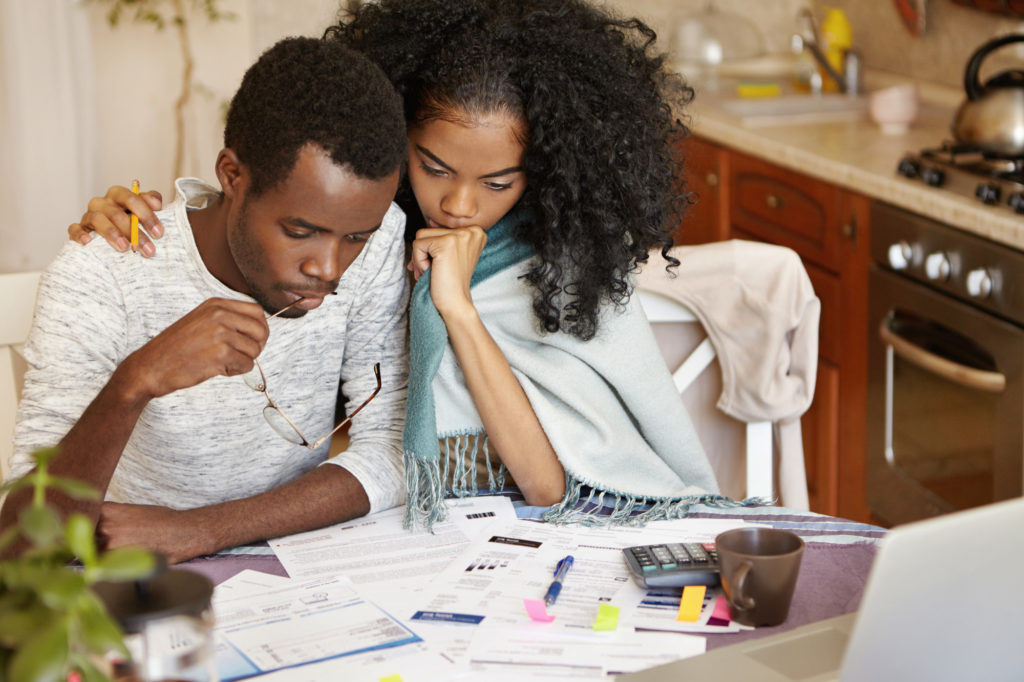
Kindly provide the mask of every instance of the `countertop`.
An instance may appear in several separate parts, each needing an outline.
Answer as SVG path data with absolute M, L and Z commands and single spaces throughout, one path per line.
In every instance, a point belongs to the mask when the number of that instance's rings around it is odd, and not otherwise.
M 965 197 L 925 185 L 919 180 L 906 179 L 895 172 L 898 162 L 906 153 L 937 146 L 944 140 L 951 140 L 950 123 L 961 96 L 959 90 L 919 83 L 921 95 L 920 115 L 905 134 L 885 135 L 865 111 L 846 116 L 843 120 L 786 122 L 772 125 L 745 125 L 742 119 L 720 106 L 721 96 L 696 86 L 697 93 L 684 120 L 695 134 L 708 140 L 873 198 L 888 202 L 970 232 L 1024 250 L 1024 217 L 1005 208 L 985 206 L 973 197 Z M 886 85 L 885 77 L 877 74 L 865 79 L 869 89 Z

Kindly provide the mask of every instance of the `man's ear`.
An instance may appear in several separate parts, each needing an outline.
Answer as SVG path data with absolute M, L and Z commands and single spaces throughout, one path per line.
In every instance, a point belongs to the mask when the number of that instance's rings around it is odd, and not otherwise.
M 235 199 L 239 193 L 243 181 L 248 175 L 242 163 L 238 158 L 236 153 L 231 148 L 223 148 L 218 154 L 215 164 L 215 171 L 225 196 L 230 199 Z

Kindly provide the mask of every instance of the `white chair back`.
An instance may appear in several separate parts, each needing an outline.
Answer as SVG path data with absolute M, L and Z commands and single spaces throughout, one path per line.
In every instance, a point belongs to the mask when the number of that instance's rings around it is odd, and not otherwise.
M 715 361 L 716 351 L 709 337 L 703 334 L 699 321 L 690 310 L 681 303 L 653 291 L 639 289 L 637 294 L 649 321 L 655 329 L 656 336 L 670 365 L 675 385 L 692 411 L 704 412 L 703 417 L 695 414 L 695 423 L 706 447 L 718 449 L 731 441 L 728 435 L 712 438 L 706 425 L 709 418 L 705 411 L 694 410 L 693 401 L 687 400 L 687 392 L 710 367 L 711 372 L 720 371 Z M 742 423 L 746 471 L 744 496 L 776 499 L 773 470 L 773 446 L 771 421 Z M 723 470 L 728 462 L 716 461 L 715 452 L 710 452 L 720 485 L 728 495 L 740 496 L 739 492 L 727 490 L 729 473 Z M 695 333 L 704 337 L 679 361 L 671 359 L 673 352 L 672 345 L 687 344 L 686 338 L 696 340 Z M 716 383 L 711 378 L 710 391 L 706 389 L 701 394 L 711 393 L 717 399 L 716 390 L 720 390 L 720 382 Z M 729 428 L 728 422 L 741 423 L 722 414 L 715 420 Z M 695 326 L 692 330 L 676 329 L 669 327 L 683 324 Z M 682 335 L 674 340 L 667 340 L 672 332 Z
M 723 494 L 733 497 L 761 497 L 776 500 L 793 509 L 809 508 L 800 422 L 813 397 L 817 370 L 817 347 L 820 304 L 798 255 L 790 249 L 752 241 L 730 240 L 697 246 L 675 246 L 670 253 L 682 263 L 669 273 L 657 250 L 639 274 L 636 290 L 710 459 Z
M 0 317 L 0 474 L 6 479 L 9 469 L 9 462 L 13 449 L 13 435 L 15 420 L 25 369 L 25 361 L 21 354 L 21 349 L 28 336 L 32 320 L 40 273 L 36 272 L 0 274 L 0 298 L 3 302 L 3 313 Z

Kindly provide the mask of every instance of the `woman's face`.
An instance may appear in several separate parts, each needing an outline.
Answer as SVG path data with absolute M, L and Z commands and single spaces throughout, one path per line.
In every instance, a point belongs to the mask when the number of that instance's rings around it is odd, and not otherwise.
M 419 124 L 409 130 L 409 179 L 414 195 L 428 227 L 454 228 L 477 226 L 488 229 L 500 220 L 515 204 L 525 191 L 526 180 L 523 163 L 525 149 L 521 142 L 523 125 L 518 118 L 506 113 L 492 113 L 473 117 L 466 115 L 452 117 L 465 123 L 436 119 Z

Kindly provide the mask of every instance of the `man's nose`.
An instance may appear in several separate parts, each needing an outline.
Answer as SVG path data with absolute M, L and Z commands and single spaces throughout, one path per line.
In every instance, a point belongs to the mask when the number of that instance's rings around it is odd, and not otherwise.
M 344 270 L 345 264 L 341 262 L 341 249 L 335 240 L 325 240 L 310 257 L 304 261 L 302 271 L 304 275 L 326 282 L 336 283 Z

